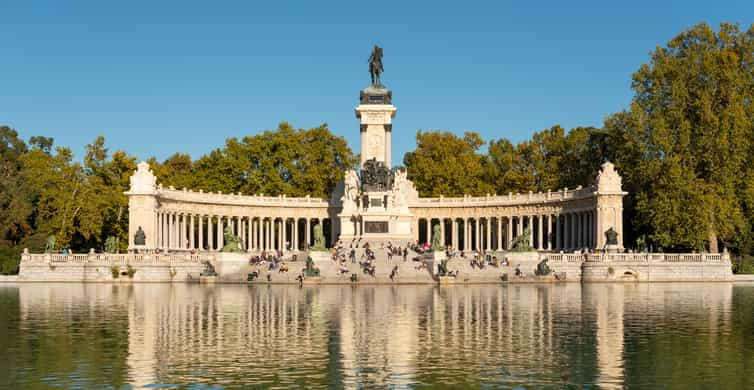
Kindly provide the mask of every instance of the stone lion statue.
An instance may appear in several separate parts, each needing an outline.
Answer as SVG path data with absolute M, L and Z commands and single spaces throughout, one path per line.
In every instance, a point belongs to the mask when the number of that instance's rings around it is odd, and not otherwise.
M 445 249 L 442 244 L 441 241 L 442 239 L 441 234 L 441 230 L 440 225 L 435 225 L 433 228 L 431 240 L 431 249 L 434 251 L 441 251 Z
M 531 230 L 527 227 L 526 229 L 512 241 L 512 251 L 517 252 L 524 252 L 531 251 L 532 249 L 530 241 Z
M 313 251 L 326 251 L 325 238 L 323 232 L 322 223 L 315 225 L 313 230 L 314 234 L 314 244 L 311 249 Z
M 239 237 L 233 234 L 232 230 L 230 226 L 225 226 L 223 237 L 224 241 L 224 245 L 220 252 L 225 252 L 238 253 L 244 251 L 243 246 Z

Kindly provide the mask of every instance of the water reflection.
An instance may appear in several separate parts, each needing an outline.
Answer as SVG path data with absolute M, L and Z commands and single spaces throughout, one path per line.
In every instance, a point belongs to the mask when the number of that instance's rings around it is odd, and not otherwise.
M 481 286 L 440 288 L 427 286 L 379 287 L 324 286 L 312 287 L 141 284 L 130 286 L 95 284 L 22 285 L 0 287 L 0 304 L 10 337 L 2 347 L 9 362 L 0 366 L 0 384 L 30 387 L 52 385 L 95 387 L 129 383 L 136 386 L 202 383 L 231 387 L 252 383 L 268 387 L 372 386 L 438 384 L 476 387 L 484 385 L 537 387 L 594 384 L 602 388 L 644 387 L 661 384 L 747 387 L 753 383 L 739 373 L 753 362 L 752 322 L 754 286 L 726 284 L 592 284 Z M 681 367 L 697 374 L 683 377 L 667 367 Z

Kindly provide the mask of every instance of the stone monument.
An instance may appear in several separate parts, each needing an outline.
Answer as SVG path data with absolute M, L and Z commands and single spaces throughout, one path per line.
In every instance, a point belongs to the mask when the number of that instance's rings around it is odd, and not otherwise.
M 411 199 L 419 198 L 412 184 L 404 174 L 391 171 L 391 144 L 392 122 L 397 109 L 392 104 L 392 92 L 380 81 L 383 70 L 383 49 L 375 45 L 368 64 L 372 83 L 360 92 L 360 104 L 355 108 L 356 116 L 361 122 L 361 168 L 358 176 L 352 171 L 347 172 L 343 185 L 342 208 L 338 216 L 340 220 L 340 237 L 343 242 L 362 238 L 369 240 L 398 241 L 411 239 L 412 217 L 408 205 Z
M 596 243 L 595 247 L 599 249 L 608 249 L 612 251 L 623 251 L 623 244 L 622 239 L 623 233 L 622 210 L 623 212 L 622 199 L 627 193 L 622 190 L 622 179 L 611 162 L 607 161 L 601 165 L 601 169 L 596 178 L 596 190 L 594 194 L 596 199 Z M 614 244 L 607 244 L 607 233 L 611 228 L 616 234 Z

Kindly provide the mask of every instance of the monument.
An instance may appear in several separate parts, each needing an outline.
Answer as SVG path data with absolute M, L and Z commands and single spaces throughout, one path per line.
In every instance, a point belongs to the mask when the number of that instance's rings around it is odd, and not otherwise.
M 391 134 L 397 109 L 393 104 L 393 94 L 384 81 L 384 49 L 375 45 L 368 60 L 370 83 L 360 91 L 355 114 L 360 123 L 361 146 L 359 167 L 344 172 L 343 179 L 328 198 L 276 196 L 204 192 L 200 189 L 177 189 L 161 185 L 146 162 L 139 163 L 129 182 L 129 252 L 219 252 L 224 248 L 253 253 L 276 251 L 287 252 L 314 249 L 315 261 L 338 241 L 347 246 L 361 242 L 428 243 L 439 225 L 439 246 L 465 251 L 571 252 L 587 248 L 598 251 L 623 251 L 622 200 L 624 194 L 621 177 L 611 162 L 605 162 L 596 176 L 595 185 L 525 194 L 504 193 L 475 196 L 420 198 L 406 171 L 392 168 Z
M 361 139 L 361 172 L 350 171 L 346 172 L 342 210 L 339 215 L 341 231 L 340 237 L 342 241 L 350 241 L 362 238 L 366 240 L 399 241 L 411 240 L 412 236 L 411 224 L 412 216 L 408 208 L 407 198 L 418 197 L 412 183 L 408 181 L 404 172 L 391 170 L 391 144 L 392 122 L 397 110 L 392 104 L 392 92 L 380 81 L 383 70 L 383 49 L 375 45 L 369 60 L 371 84 L 360 91 L 360 103 L 355 109 L 356 117 L 360 119 Z

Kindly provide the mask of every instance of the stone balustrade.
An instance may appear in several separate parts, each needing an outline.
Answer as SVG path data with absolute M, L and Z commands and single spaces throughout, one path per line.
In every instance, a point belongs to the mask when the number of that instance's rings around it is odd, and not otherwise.
M 100 253 L 78 254 L 36 254 L 24 253 L 21 258 L 21 263 L 79 263 L 106 262 L 114 265 L 121 264 L 129 264 L 150 263 L 154 264 L 163 263 L 201 263 L 207 261 L 215 261 L 215 255 L 207 253 L 197 254 L 180 253 L 170 254 L 108 254 Z
M 500 206 L 510 206 L 532 204 L 538 204 L 552 202 L 559 202 L 571 200 L 589 199 L 593 197 L 596 190 L 595 186 L 589 186 L 584 188 L 580 187 L 572 190 L 564 189 L 556 191 L 540 192 L 536 193 L 530 192 L 525 194 L 517 193 L 516 194 L 510 193 L 506 195 L 491 195 L 476 197 L 472 196 L 454 197 L 416 198 L 411 202 L 411 206 L 416 207 L 424 207 L 461 206 L 476 207 L 483 206 L 487 207 Z
M 585 255 L 585 261 L 590 262 L 619 262 L 642 263 L 656 262 L 677 263 L 685 262 L 700 263 L 711 263 L 730 262 L 730 257 L 728 253 L 718 253 L 714 254 L 700 253 L 670 253 L 666 254 L 662 253 L 602 253 L 600 254 L 589 254 Z
M 180 190 L 160 186 L 157 189 L 157 196 L 165 200 L 171 200 L 190 203 L 244 206 L 287 207 L 322 207 L 326 208 L 330 206 L 331 200 L 306 196 L 307 197 L 288 197 L 284 195 L 275 196 L 229 194 L 195 191 L 186 189 Z

